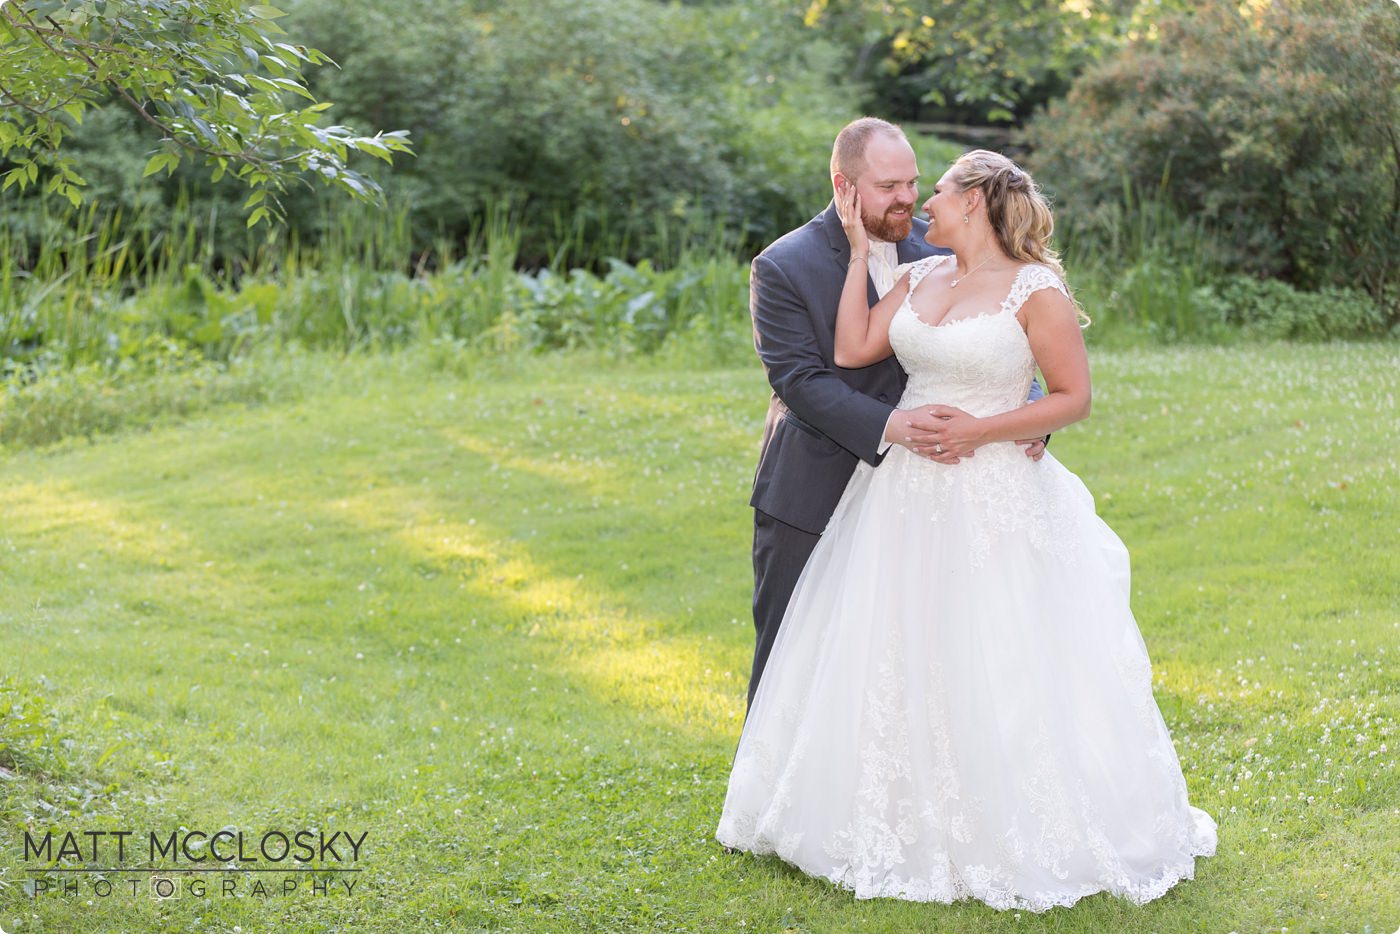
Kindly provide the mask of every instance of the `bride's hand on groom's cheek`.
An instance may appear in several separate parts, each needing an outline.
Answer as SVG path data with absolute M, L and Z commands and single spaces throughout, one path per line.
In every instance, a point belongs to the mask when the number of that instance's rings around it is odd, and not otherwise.
M 859 196 L 854 185 L 845 180 L 838 188 L 835 199 L 838 215 L 851 246 L 853 255 L 868 253 L 868 238 L 861 217 L 861 208 Z

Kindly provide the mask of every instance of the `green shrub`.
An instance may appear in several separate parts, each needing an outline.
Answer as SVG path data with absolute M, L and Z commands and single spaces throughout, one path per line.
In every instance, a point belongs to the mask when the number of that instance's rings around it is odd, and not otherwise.
M 558 264 L 561 248 L 570 253 L 563 265 L 603 265 L 608 255 L 672 263 L 690 240 L 710 237 L 717 225 L 748 244 L 763 243 L 805 219 L 822 200 L 831 138 L 852 109 L 854 91 L 831 79 L 840 65 L 835 53 L 762 5 L 664 5 L 642 0 L 532 0 L 513 4 L 372 0 L 348 5 L 330 0 L 302 0 L 291 8 L 298 32 L 331 54 L 342 67 L 316 76 L 342 120 L 372 115 L 412 129 L 418 157 L 404 162 L 386 179 L 392 196 L 411 206 L 418 243 L 442 230 L 461 238 L 492 208 L 508 207 L 523 229 L 521 260 L 529 266 Z
M 1339 338 L 1364 338 L 1385 335 L 1387 327 L 1386 317 L 1371 296 L 1360 290 L 1328 286 L 1316 292 L 1301 292 L 1279 280 L 1260 280 L 1234 275 L 1212 291 L 1224 320 L 1229 324 L 1238 325 L 1246 337 L 1273 339 L 1321 340 Z
M 1127 179 L 1132 190 L 1161 192 L 1182 215 L 1201 219 L 1215 235 L 1228 270 L 1285 279 L 1301 287 L 1358 286 L 1393 304 L 1400 258 L 1400 168 L 1394 128 L 1400 123 L 1400 18 L 1389 3 L 1358 3 L 1353 0 L 1278 0 L 1264 4 L 1207 3 L 1191 14 L 1167 17 L 1114 57 L 1084 72 L 1065 99 L 1053 104 L 1028 127 L 1037 177 L 1052 191 L 1065 219 L 1081 230 L 1112 222 Z
M 1228 343 L 1239 339 L 1312 341 L 1370 339 L 1386 336 L 1393 327 L 1378 302 L 1363 290 L 1329 286 L 1316 291 L 1302 291 L 1280 280 L 1255 278 L 1239 274 L 1214 278 L 1202 275 L 1201 269 L 1162 252 L 1140 256 L 1119 266 L 1098 265 L 1070 271 L 1077 297 L 1095 321 L 1085 336 L 1093 342 L 1110 344 L 1199 342 Z
M 645 0 L 522 0 L 508 4 L 471 0 L 289 0 L 288 30 L 313 46 L 324 46 L 339 64 L 307 76 L 333 106 L 331 120 L 346 123 L 373 115 L 413 130 L 416 158 L 398 160 L 392 171 L 354 160 L 384 185 L 392 208 L 405 210 L 411 220 L 403 262 L 446 239 L 461 245 L 493 210 L 511 213 L 524 230 L 519 259 L 526 265 L 605 269 L 608 256 L 674 265 L 681 253 L 708 245 L 754 249 L 807 218 L 827 197 L 825 168 L 832 136 L 855 111 L 858 90 L 844 76 L 839 50 L 765 4 L 660 4 Z M 91 112 L 65 143 L 103 212 L 124 214 L 123 230 L 155 237 L 191 216 L 199 218 L 200 243 L 223 269 L 256 248 L 259 233 L 246 231 L 238 186 L 212 185 L 197 168 L 181 168 L 172 179 L 140 177 L 152 145 L 137 117 L 116 104 Z M 282 195 L 292 227 L 303 243 L 317 243 L 342 225 L 340 203 L 307 186 Z M 11 189 L 2 195 L 8 234 L 36 254 L 56 223 L 35 193 Z
M 645 260 L 635 266 L 614 259 L 607 275 L 601 278 L 583 269 L 574 269 L 565 277 L 547 269 L 520 278 L 527 292 L 517 325 L 527 329 L 526 346 L 543 350 L 588 347 L 625 352 L 653 353 L 671 336 L 697 317 L 712 326 L 726 319 L 742 320 L 746 299 L 746 279 L 742 265 L 732 261 L 697 262 L 671 270 L 658 270 Z

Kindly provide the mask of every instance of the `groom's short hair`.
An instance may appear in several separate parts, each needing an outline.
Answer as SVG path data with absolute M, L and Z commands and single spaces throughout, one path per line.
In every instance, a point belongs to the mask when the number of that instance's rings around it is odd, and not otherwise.
M 908 141 L 902 127 L 880 118 L 866 116 L 848 123 L 838 134 L 833 145 L 830 169 L 833 177 L 839 172 L 852 181 L 856 180 L 865 167 L 864 156 L 870 140 L 877 135 L 885 135 Z

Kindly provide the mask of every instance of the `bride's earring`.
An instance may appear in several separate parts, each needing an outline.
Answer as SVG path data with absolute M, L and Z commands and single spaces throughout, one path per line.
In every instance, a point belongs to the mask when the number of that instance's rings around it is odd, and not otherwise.
M 969 215 L 965 214 L 962 219 L 963 224 L 965 225 L 969 224 Z

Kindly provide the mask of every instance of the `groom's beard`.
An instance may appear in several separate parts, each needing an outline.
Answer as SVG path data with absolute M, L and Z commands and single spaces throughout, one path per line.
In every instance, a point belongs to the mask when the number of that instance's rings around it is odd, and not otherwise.
M 862 215 L 863 224 L 871 237 L 887 242 L 897 242 L 903 240 L 910 234 L 912 227 L 912 215 L 913 203 L 908 204 L 894 204 L 881 216 Z M 892 213 L 901 210 L 907 212 L 899 215 Z

